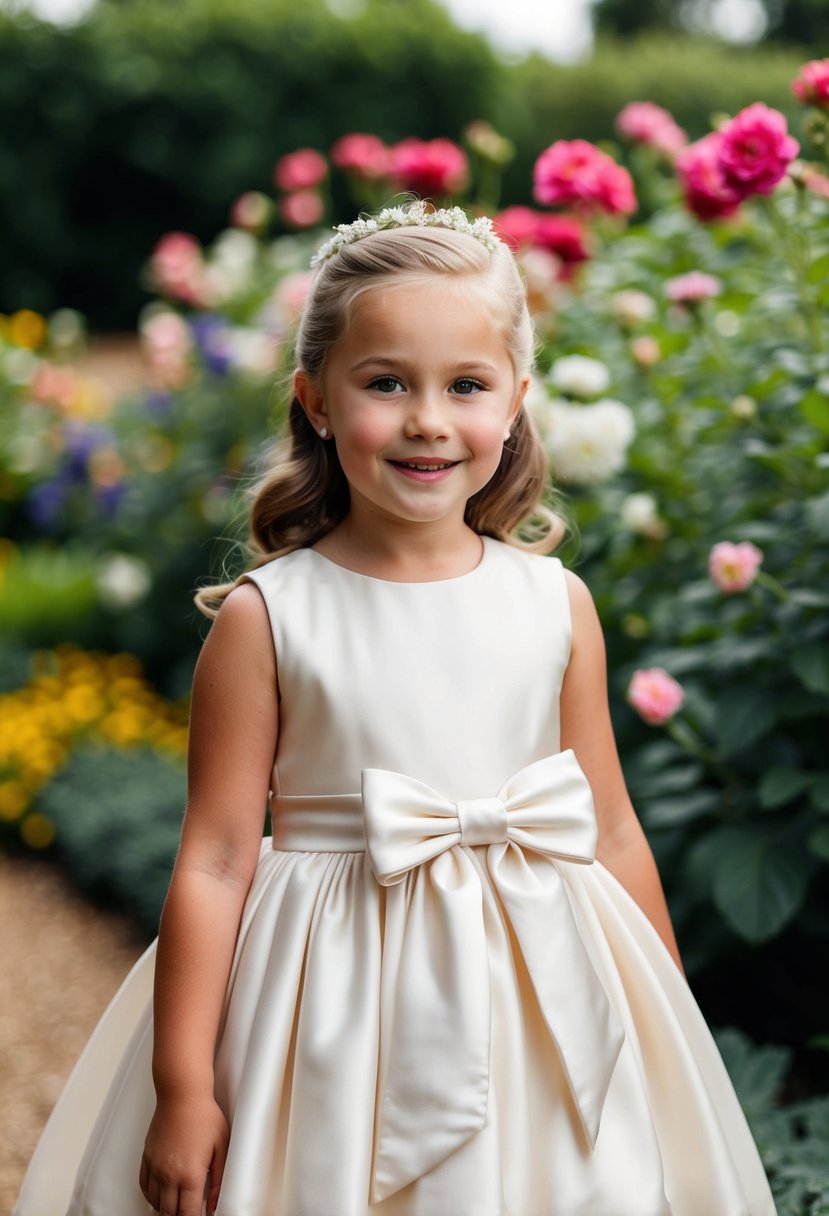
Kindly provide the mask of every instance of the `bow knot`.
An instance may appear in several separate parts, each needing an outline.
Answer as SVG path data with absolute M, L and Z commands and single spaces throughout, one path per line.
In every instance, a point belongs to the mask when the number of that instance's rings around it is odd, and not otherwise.
M 394 888 L 412 873 L 412 885 L 387 910 L 387 932 L 400 932 L 399 948 L 391 947 L 381 994 L 381 1048 L 373 1196 L 379 1202 L 432 1169 L 485 1125 L 488 1107 L 491 1021 L 490 968 L 480 866 L 470 859 L 467 846 L 486 845 L 485 865 L 511 936 L 522 954 L 546 1028 L 556 1045 L 583 1135 L 595 1146 L 604 1103 L 624 1036 L 582 937 L 565 878 L 569 864 L 591 864 L 595 855 L 597 829 L 590 786 L 570 750 L 533 762 L 507 781 L 495 797 L 451 801 L 424 783 L 398 773 L 374 769 L 363 771 L 363 804 L 367 854 L 378 883 Z M 532 866 L 523 857 L 524 849 L 537 855 Z
M 507 807 L 500 798 L 481 798 L 469 800 L 459 801 L 455 805 L 460 827 L 460 843 L 465 846 L 487 845 L 507 841 L 508 835 Z

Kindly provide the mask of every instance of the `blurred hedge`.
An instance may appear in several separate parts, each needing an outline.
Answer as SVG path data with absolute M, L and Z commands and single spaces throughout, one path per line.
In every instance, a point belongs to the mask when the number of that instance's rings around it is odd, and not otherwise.
M 180 228 L 206 239 L 225 224 L 229 203 L 243 190 L 270 188 L 272 164 L 282 153 L 305 144 L 324 149 L 349 130 L 370 130 L 391 143 L 412 134 L 425 137 L 458 133 L 473 118 L 486 118 L 516 142 L 519 151 L 505 184 L 513 202 L 529 198 L 532 163 L 540 150 L 558 137 L 606 138 L 623 103 L 643 96 L 671 108 L 693 137 L 705 132 L 711 112 L 736 109 L 758 98 L 787 111 L 794 107 L 788 84 L 806 53 L 768 49 L 745 51 L 678 38 L 602 44 L 590 62 L 564 68 L 536 56 L 516 64 L 503 63 L 480 36 L 457 30 L 435 0 L 366 0 L 351 18 L 336 16 L 323 0 L 251 0 L 241 7 L 228 0 L 184 0 L 173 7 L 151 0 L 136 4 L 102 0 L 86 24 L 64 32 L 33 20 L 0 15 L 0 96 L 8 138 L 0 148 L 0 218 L 6 238 L 0 250 L 0 309 L 78 307 L 98 330 L 130 327 L 144 298 L 138 281 L 141 267 L 161 231 Z M 352 210 L 343 199 L 335 199 L 335 210 Z

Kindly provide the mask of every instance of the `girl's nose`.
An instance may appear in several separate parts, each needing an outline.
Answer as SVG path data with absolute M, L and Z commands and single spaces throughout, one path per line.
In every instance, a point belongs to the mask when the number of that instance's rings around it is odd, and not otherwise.
M 448 420 L 446 410 L 438 394 L 424 392 L 412 396 L 405 425 L 406 437 L 430 439 L 445 437 L 448 433 Z

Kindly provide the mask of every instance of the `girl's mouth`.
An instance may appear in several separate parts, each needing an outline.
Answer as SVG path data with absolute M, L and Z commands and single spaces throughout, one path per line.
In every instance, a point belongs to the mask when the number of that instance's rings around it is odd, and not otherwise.
M 389 462 L 404 475 L 415 480 L 426 481 L 437 480 L 447 475 L 459 462 L 438 460 L 429 461 L 425 460 L 399 461 L 393 460 Z

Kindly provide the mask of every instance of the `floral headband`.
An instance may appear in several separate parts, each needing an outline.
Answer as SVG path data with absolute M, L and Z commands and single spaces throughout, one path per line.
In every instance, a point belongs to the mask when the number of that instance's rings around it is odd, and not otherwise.
M 336 226 L 334 236 L 323 244 L 311 260 L 311 266 L 315 267 L 336 254 L 343 247 L 361 240 L 379 231 L 407 226 L 438 227 L 453 230 L 472 236 L 492 252 L 501 243 L 488 216 L 470 221 L 462 208 L 458 207 L 436 209 L 422 201 L 416 201 L 405 207 L 392 207 L 383 209 L 376 217 L 358 219 L 351 223 Z

